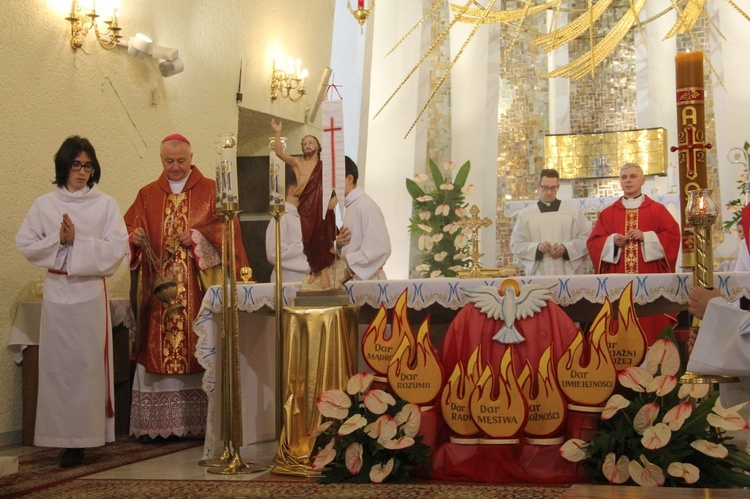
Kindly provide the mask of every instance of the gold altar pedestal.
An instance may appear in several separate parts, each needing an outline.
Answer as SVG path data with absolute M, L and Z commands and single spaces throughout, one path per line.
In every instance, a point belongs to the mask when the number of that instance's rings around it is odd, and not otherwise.
M 348 379 L 357 371 L 358 306 L 328 307 L 283 307 L 282 326 L 284 332 L 283 351 L 283 402 L 284 422 L 279 439 L 275 473 L 308 476 L 318 475 L 311 469 L 314 438 L 307 437 L 311 429 L 321 424 L 322 418 L 317 408 L 316 401 L 318 395 L 327 390 L 334 389 L 345 390 Z

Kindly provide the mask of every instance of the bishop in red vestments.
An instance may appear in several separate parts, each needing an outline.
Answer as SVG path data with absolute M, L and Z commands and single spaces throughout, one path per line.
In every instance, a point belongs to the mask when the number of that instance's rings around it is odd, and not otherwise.
M 645 182 L 645 176 L 640 166 L 633 163 L 627 163 L 620 170 L 620 182 L 624 196 L 601 212 L 587 242 L 588 250 L 597 273 L 624 273 L 629 274 L 668 273 L 675 272 L 680 242 L 680 227 L 670 212 L 661 204 L 642 194 L 642 187 Z M 639 319 L 650 346 L 666 326 L 675 324 L 674 317 L 666 314 Z
M 197 336 L 192 329 L 192 323 L 199 311 L 203 295 L 200 278 L 205 287 L 220 277 L 221 259 L 222 222 L 216 216 L 216 189 L 214 180 L 205 177 L 193 163 L 190 142 L 183 135 L 175 134 L 165 138 L 161 145 L 161 159 L 164 170 L 158 179 L 142 188 L 124 217 L 131 243 L 131 269 L 140 268 L 138 283 L 138 331 L 136 343 L 137 366 L 134 382 L 130 433 L 144 441 L 160 437 L 204 434 L 207 411 L 207 399 L 201 387 L 203 370 L 195 357 Z M 184 310 L 165 314 L 166 306 L 152 292 L 156 277 L 162 275 L 177 283 L 178 293 L 175 301 L 184 305 Z M 235 218 L 235 245 L 236 269 L 248 265 L 238 222 Z

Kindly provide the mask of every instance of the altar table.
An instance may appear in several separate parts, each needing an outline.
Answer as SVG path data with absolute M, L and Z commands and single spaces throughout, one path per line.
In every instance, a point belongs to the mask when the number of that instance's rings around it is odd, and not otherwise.
M 275 285 L 270 283 L 252 284 L 237 283 L 237 308 L 246 314 L 239 315 L 241 379 L 243 403 L 243 445 L 274 439 L 275 344 L 274 333 Z M 685 310 L 693 279 L 692 273 L 631 275 L 620 274 L 526 277 L 513 277 L 521 284 L 553 285 L 553 301 L 566 310 L 573 320 L 586 321 L 593 319 L 606 298 L 615 303 L 624 288 L 632 282 L 636 313 L 644 315 Z M 498 286 L 505 278 L 468 279 L 437 278 L 381 281 L 349 281 L 344 287 L 352 304 L 360 307 L 360 323 L 369 323 L 374 312 L 383 304 L 391 310 L 402 292 L 406 289 L 410 323 L 417 323 L 429 311 L 432 322 L 449 322 L 468 301 L 461 289 L 483 286 Z M 220 433 L 220 406 L 217 402 L 217 382 L 220 378 L 220 337 L 222 317 L 221 285 L 209 289 L 204 297 L 201 309 L 193 325 L 199 339 L 195 355 L 205 370 L 202 387 L 208 396 L 208 414 L 204 458 L 216 457 L 223 449 Z M 750 273 L 744 272 L 714 273 L 715 285 L 730 302 L 743 297 L 750 298 Z M 282 290 L 283 306 L 292 305 L 301 283 L 284 283 Z

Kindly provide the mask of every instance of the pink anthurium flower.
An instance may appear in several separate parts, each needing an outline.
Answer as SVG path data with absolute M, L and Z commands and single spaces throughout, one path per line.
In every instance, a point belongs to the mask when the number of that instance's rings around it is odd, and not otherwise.
M 640 486 L 649 487 L 663 486 L 665 479 L 662 469 L 657 465 L 650 463 L 644 455 L 640 455 L 640 459 L 643 465 L 634 460 L 629 462 L 628 471 L 632 479 Z
M 446 204 L 441 204 L 436 207 L 434 214 L 437 215 L 441 215 L 446 216 L 449 214 L 450 210 L 450 206 Z
M 332 424 L 334 422 L 330 421 L 327 421 L 319 426 L 315 428 L 314 428 L 308 433 L 308 437 L 313 438 L 315 438 L 326 431 Z
M 622 396 L 617 394 L 611 396 L 607 402 L 605 407 L 601 415 L 601 420 L 607 420 L 613 417 L 620 409 L 624 409 L 630 405 L 630 402 Z
M 454 189 L 454 185 L 453 183 L 449 181 L 450 182 L 444 182 L 446 183 L 440 185 L 439 188 L 441 190 L 452 190 Z
M 363 446 L 359 443 L 353 443 L 345 450 L 345 465 L 352 475 L 358 475 L 363 465 Z
M 691 447 L 708 456 L 723 459 L 728 456 L 728 452 L 727 448 L 720 444 L 718 444 L 704 440 L 697 440 L 690 443 Z
M 679 430 L 682 426 L 684 422 L 692 413 L 693 408 L 691 403 L 688 401 L 684 401 L 669 410 L 664 416 L 662 420 L 663 423 L 668 424 L 670 430 L 675 431 Z
M 367 419 L 360 414 L 355 414 L 345 421 L 340 427 L 338 431 L 338 435 L 342 436 L 347 435 L 367 425 Z
M 671 476 L 684 479 L 685 483 L 690 484 L 697 482 L 700 477 L 700 472 L 699 468 L 689 463 L 671 462 L 667 469 L 667 473 Z
M 711 385 L 707 383 L 687 383 L 681 385 L 677 396 L 681 399 L 689 396 L 694 399 L 700 399 L 704 398 L 707 394 L 709 390 Z
M 717 428 L 721 428 L 728 431 L 736 431 L 746 429 L 748 428 L 748 424 L 738 412 L 747 402 L 738 405 L 730 408 L 725 409 L 721 403 L 720 398 L 717 398 L 712 412 L 707 416 L 707 420 L 710 425 Z
M 352 403 L 350 398 L 347 394 L 340 390 L 328 390 L 317 397 L 317 405 L 320 412 L 323 416 L 342 420 L 347 416 Z
M 629 478 L 628 468 L 630 461 L 627 456 L 623 455 L 615 462 L 615 453 L 608 453 L 601 468 L 603 473 L 610 483 L 615 484 L 621 484 L 627 481 Z
M 429 177 L 424 173 L 418 173 L 413 176 L 413 180 L 416 182 L 422 182 L 426 181 Z
M 348 380 L 347 385 L 346 392 L 351 395 L 355 395 L 361 393 L 365 393 L 369 388 L 374 378 L 374 374 L 370 373 L 361 372 L 354 375 Z
M 416 442 L 412 437 L 404 436 L 399 438 L 385 441 L 380 441 L 381 445 L 387 449 L 394 450 L 403 449 L 411 446 Z
M 623 387 L 631 389 L 637 392 L 644 392 L 647 385 L 652 381 L 653 377 L 648 371 L 640 367 L 630 366 L 619 372 L 617 376 L 620 383 Z
M 432 201 L 433 199 L 433 197 L 428 195 L 424 195 L 417 198 L 415 199 L 419 202 L 425 202 Z
M 634 429 L 640 434 L 642 435 L 646 429 L 654 424 L 659 411 L 659 404 L 652 402 L 651 403 L 645 404 L 637 413 L 634 418 L 633 425 Z
M 678 372 L 680 365 L 680 361 L 679 352 L 676 346 L 673 342 L 666 339 L 659 339 L 649 349 L 646 364 L 646 368 L 652 375 L 656 373 L 660 366 L 660 375 L 674 375 Z
M 559 451 L 561 456 L 565 459 L 572 462 L 579 462 L 589 457 L 587 450 L 586 451 L 587 442 L 580 439 L 568 439 L 561 447 Z
M 394 438 L 397 433 L 398 429 L 395 419 L 388 415 L 383 415 L 374 422 L 364 427 L 364 431 L 371 437 L 375 439 L 389 440 Z
M 421 422 L 421 413 L 420 408 L 416 404 L 408 403 L 395 416 L 395 420 L 397 424 L 403 432 L 405 436 L 413 437 L 417 435 Z
M 328 464 L 333 461 L 336 455 L 336 451 L 334 449 L 334 445 L 335 441 L 332 439 L 325 448 L 321 449 L 318 454 L 314 456 L 314 460 L 311 466 L 312 469 L 317 471 L 322 469 Z
M 374 483 L 381 483 L 391 472 L 393 468 L 394 464 L 394 459 L 392 458 L 385 463 L 385 465 L 377 464 L 372 467 L 369 474 L 370 480 Z
M 648 393 L 656 393 L 657 396 L 664 396 L 671 392 L 677 386 L 677 377 L 670 375 L 658 375 L 645 387 Z
M 396 401 L 392 395 L 382 390 L 370 390 L 364 394 L 364 398 L 363 401 L 366 408 L 371 412 L 375 414 L 383 414 L 387 409 L 389 405 L 395 405 Z
M 444 162 L 443 168 L 447 170 L 451 170 L 455 169 L 455 164 L 453 161 L 449 161 L 445 163 Z
M 418 248 L 422 251 L 427 250 L 431 250 L 434 244 L 432 236 L 428 233 L 429 234 L 423 234 L 419 236 L 418 241 Z
M 667 445 L 671 438 L 671 431 L 666 423 L 658 423 L 645 429 L 641 442 L 644 447 L 652 450 L 659 449 Z

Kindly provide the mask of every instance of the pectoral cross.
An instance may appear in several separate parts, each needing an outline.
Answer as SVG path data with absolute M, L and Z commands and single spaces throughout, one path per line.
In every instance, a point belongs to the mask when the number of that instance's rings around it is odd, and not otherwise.
M 490 219 L 486 217 L 480 219 L 478 215 L 480 210 L 475 204 L 470 209 L 471 217 L 465 217 L 457 222 L 460 227 L 472 230 L 472 251 L 470 255 L 472 264 L 468 278 L 482 278 L 481 267 L 478 262 L 483 254 L 479 252 L 479 239 L 478 232 L 480 228 L 488 227 L 493 223 Z

